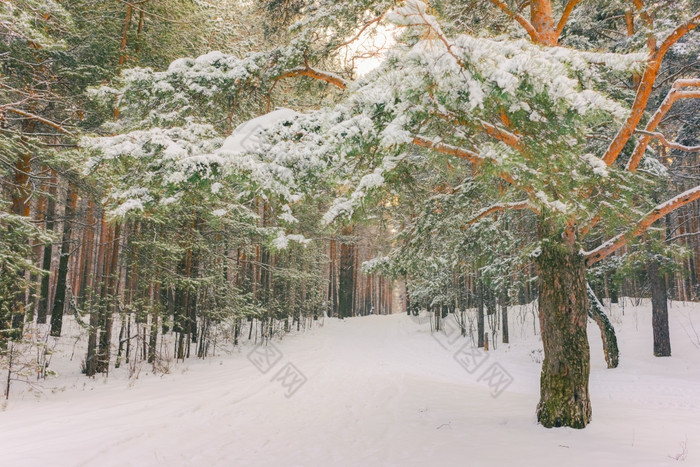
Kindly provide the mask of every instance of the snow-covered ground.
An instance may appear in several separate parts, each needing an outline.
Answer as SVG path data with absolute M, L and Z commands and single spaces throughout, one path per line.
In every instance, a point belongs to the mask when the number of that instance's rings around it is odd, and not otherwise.
M 342 321 L 330 319 L 303 335 L 286 337 L 264 355 L 250 345 L 230 355 L 172 365 L 170 375 L 150 375 L 145 365 L 137 379 L 113 376 L 91 380 L 79 375 L 78 358 L 67 362 L 73 344 L 67 340 L 52 364 L 67 370 L 43 384 L 57 389 L 36 397 L 17 382 L 11 399 L 0 414 L 0 466 L 154 465 L 227 466 L 625 466 L 700 465 L 700 337 L 700 305 L 673 303 L 670 311 L 673 358 L 653 358 L 649 305 L 633 308 L 628 300 L 624 312 L 616 305 L 611 312 L 621 346 L 620 368 L 606 370 L 597 327 L 589 327 L 592 355 L 591 391 L 594 420 L 585 430 L 545 429 L 535 423 L 541 347 L 533 332 L 532 308 L 511 311 L 511 345 L 499 344 L 476 370 L 474 366 L 484 358 L 480 353 L 460 361 L 460 347 L 467 341 L 432 335 L 427 317 L 413 318 L 403 315 L 361 317 Z M 486 377 L 494 362 L 502 372 L 497 380 Z M 255 364 L 264 368 L 275 363 L 264 375 Z M 304 376 L 287 373 L 291 368 Z

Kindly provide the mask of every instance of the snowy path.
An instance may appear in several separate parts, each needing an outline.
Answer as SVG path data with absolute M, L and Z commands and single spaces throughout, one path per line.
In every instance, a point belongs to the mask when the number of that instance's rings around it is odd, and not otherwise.
M 590 327 L 593 363 L 591 386 L 594 420 L 586 430 L 544 429 L 536 424 L 534 414 L 538 390 L 537 340 L 514 327 L 511 346 L 502 345 L 489 355 L 489 362 L 498 362 L 515 378 L 512 384 L 496 399 L 486 384 L 464 370 L 431 335 L 425 317 L 420 324 L 403 315 L 357 318 L 344 321 L 326 320 L 324 326 L 275 344 L 284 356 L 274 368 L 264 375 L 242 354 L 188 363 L 161 377 L 143 376 L 130 387 L 125 380 L 98 381 L 46 396 L 39 401 L 18 397 L 0 415 L 0 466 L 148 465 L 229 466 L 418 466 L 593 465 L 646 466 L 677 465 L 682 443 L 687 443 L 685 465 L 700 465 L 700 351 L 681 328 L 690 315 L 700 325 L 700 308 L 672 308 L 673 358 L 657 360 L 650 356 L 651 341 L 648 309 L 627 310 L 623 325 L 617 324 L 622 349 L 621 368 L 605 370 L 597 330 Z M 290 398 L 285 398 L 285 388 L 271 376 L 287 362 L 294 364 L 309 380 Z

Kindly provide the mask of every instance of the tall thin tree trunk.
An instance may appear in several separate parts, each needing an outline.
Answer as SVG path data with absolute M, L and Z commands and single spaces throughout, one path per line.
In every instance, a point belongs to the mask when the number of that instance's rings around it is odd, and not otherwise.
M 337 308 L 336 291 L 336 242 L 332 237 L 329 242 L 329 274 L 328 297 L 328 316 L 332 317 L 336 315 Z
M 352 307 L 354 291 L 354 275 L 353 271 L 354 267 L 354 245 L 347 237 L 340 245 L 340 265 L 338 315 L 341 319 L 352 315 Z M 351 228 L 346 228 L 343 233 L 346 236 L 352 233 Z
M 110 359 L 113 321 L 113 314 L 118 284 L 117 269 L 119 255 L 120 237 L 121 227 L 118 222 L 111 230 L 110 239 L 107 246 L 108 256 L 105 266 L 106 275 L 104 279 L 106 283 L 105 293 L 103 296 L 103 313 L 99 343 L 99 358 L 97 362 L 97 372 L 108 373 Z
M 197 327 L 198 326 L 197 319 L 197 307 L 199 290 L 197 289 L 190 288 L 188 300 L 188 332 L 191 342 L 196 343 L 198 334 Z M 196 250 L 192 256 L 192 263 L 191 268 L 190 277 L 194 282 L 199 276 L 199 254 Z M 188 345 L 188 359 L 189 357 L 189 343 Z
M 161 294 L 161 284 L 156 282 L 155 287 L 151 283 L 151 323 L 148 347 L 148 363 L 154 363 L 156 358 L 156 346 L 157 344 L 159 312 L 160 305 L 156 303 L 155 298 L 159 298 Z
M 647 271 L 651 289 L 652 301 L 653 350 L 655 356 L 660 357 L 671 356 L 671 350 L 669 326 L 668 315 L 668 304 L 666 282 L 659 269 L 659 263 L 655 260 L 650 260 L 647 266 Z
M 509 343 L 509 337 L 508 314 L 508 304 L 506 299 L 507 295 L 506 293 L 502 293 L 500 302 L 501 308 L 502 333 L 502 343 Z
M 47 272 L 43 274 L 41 279 L 40 290 L 37 312 L 37 321 L 40 325 L 46 323 L 48 308 L 50 289 L 50 273 L 53 251 L 53 243 L 50 242 L 45 245 L 43 250 L 42 269 Z M 56 182 L 55 177 L 52 177 L 50 191 L 49 189 L 47 208 L 45 219 L 46 223 L 45 228 L 47 232 L 53 231 L 55 222 L 55 213 L 56 205 L 55 201 L 56 189 Z
M 101 308 L 103 305 L 101 299 L 97 306 L 90 299 L 90 313 L 88 343 L 85 365 L 85 372 L 87 376 L 94 376 L 97 371 L 97 362 L 98 358 L 97 349 L 97 342 L 100 319 L 102 313 Z M 104 285 L 105 277 L 104 273 L 106 252 L 108 247 L 107 243 L 108 225 L 103 211 L 100 227 L 100 234 L 98 243 L 96 246 L 97 251 L 96 255 L 96 274 L 95 289 L 100 289 L 93 295 L 97 297 L 101 296 Z
M 479 348 L 483 348 L 485 345 L 484 337 L 485 331 L 484 302 L 484 286 L 480 277 L 477 277 L 476 285 L 477 319 L 477 343 Z
M 89 295 L 94 293 L 94 284 L 93 265 L 95 253 L 94 241 L 96 232 L 92 224 L 96 221 L 94 213 L 95 209 L 93 200 L 89 198 L 87 211 L 85 220 L 86 224 L 84 231 L 83 242 L 86 253 L 86 256 L 83 268 L 79 273 L 82 274 L 80 295 L 79 296 L 79 302 L 83 307 Z
M 133 5 L 127 2 L 127 7 L 125 17 L 122 34 L 122 37 L 119 52 L 119 65 L 120 67 L 124 65 L 127 57 L 126 52 L 128 33 L 130 27 L 133 9 Z
M 68 267 L 68 263 L 70 258 L 71 238 L 73 220 L 72 218 L 76 208 L 77 202 L 77 195 L 74 190 L 69 188 L 67 196 L 63 227 L 63 234 L 61 251 L 57 279 L 56 291 L 51 316 L 51 328 L 50 332 L 51 336 L 57 337 L 61 335 L 63 314 L 65 306 Z
M 31 212 L 30 207 L 30 203 L 31 185 L 30 181 L 32 152 L 26 152 L 16 161 L 14 181 L 16 187 L 12 197 L 12 204 L 11 209 L 14 214 L 24 217 L 30 217 Z M 22 334 L 25 317 L 26 297 L 26 286 L 16 286 L 14 302 L 11 307 L 8 320 L 2 319 L 0 326 L 3 331 L 8 324 L 12 331 L 8 334 L 0 333 L 0 338 L 4 339 L 7 336 L 13 339 L 19 338 Z M 36 123 L 32 120 L 23 124 L 23 132 L 29 133 L 33 131 Z M 21 284 L 26 272 L 23 270 L 17 274 L 18 284 Z
M 141 48 L 141 44 L 143 28 L 144 24 L 145 10 L 144 11 L 146 1 L 143 1 L 140 6 L 138 23 L 137 30 L 137 35 L 135 45 L 135 55 L 139 55 Z

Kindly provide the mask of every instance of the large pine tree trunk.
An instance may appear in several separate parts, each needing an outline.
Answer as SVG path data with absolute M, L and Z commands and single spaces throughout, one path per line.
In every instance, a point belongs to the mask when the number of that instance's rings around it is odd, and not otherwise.
M 653 337 L 654 355 L 658 357 L 667 356 L 671 356 L 671 349 L 668 316 L 668 305 L 666 285 L 665 279 L 659 270 L 659 263 L 653 260 L 648 263 L 647 271 L 651 289 L 652 301 L 652 315 Z
M 574 428 L 584 428 L 591 420 L 591 407 L 588 385 L 590 366 L 589 348 L 586 331 L 588 303 L 585 275 L 585 264 L 578 245 L 574 241 L 567 242 L 550 239 L 543 242 L 541 254 L 537 257 L 539 300 L 539 315 L 544 352 L 541 379 L 541 398 L 537 408 L 537 419 L 545 428 L 567 426 Z

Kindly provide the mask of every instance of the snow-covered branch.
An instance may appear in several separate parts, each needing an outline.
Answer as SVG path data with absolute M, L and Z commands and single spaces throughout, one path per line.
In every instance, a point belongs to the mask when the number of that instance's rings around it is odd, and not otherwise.
M 505 203 L 498 203 L 483 209 L 479 212 L 466 223 L 470 226 L 485 217 L 496 212 L 503 212 L 509 210 L 531 210 L 536 213 L 540 212 L 526 200 L 524 201 Z
M 437 142 L 422 136 L 415 136 L 413 139 L 413 144 L 427 149 L 431 149 L 443 154 L 453 156 L 467 160 L 473 164 L 480 164 L 484 159 L 476 152 L 450 145 L 441 142 Z
M 662 58 L 668 50 L 675 44 L 686 34 L 696 28 L 697 28 L 700 23 L 700 12 L 696 12 L 692 18 L 679 26 L 663 40 L 656 53 Z
M 689 80 L 689 79 L 676 81 L 661 104 L 648 123 L 644 131 L 637 130 L 636 132 L 644 135 L 639 141 L 628 163 L 626 168 L 632 172 L 636 170 L 644 154 L 651 137 L 659 138 L 663 145 L 676 149 L 687 150 L 685 146 L 677 145 L 679 147 L 674 147 L 675 143 L 668 143 L 665 137 L 659 133 L 654 133 L 657 127 L 676 100 L 684 98 L 700 98 L 700 91 L 681 91 L 685 87 L 695 87 L 700 88 L 700 79 Z
M 345 47 L 359 39 L 366 30 L 372 25 L 378 23 L 384 18 L 385 14 L 382 14 L 365 22 L 359 29 L 355 35 L 351 38 L 342 43 L 336 47 L 336 50 Z
M 682 144 L 670 141 L 663 134 L 659 132 L 651 132 L 643 130 L 637 130 L 636 133 L 644 135 L 645 138 L 653 138 L 659 140 L 660 143 L 666 147 L 687 152 L 700 152 L 700 146 L 686 146 Z
M 680 194 L 664 203 L 657 206 L 643 217 L 636 225 L 633 230 L 617 235 L 589 252 L 585 252 L 586 264 L 590 266 L 605 258 L 621 247 L 628 243 L 629 240 L 642 234 L 650 228 L 655 222 L 671 212 L 700 198 L 700 185 L 699 185 Z
M 664 39 L 659 47 L 654 46 L 654 40 L 649 44 L 653 46 L 645 70 L 640 81 L 630 115 L 609 146 L 602 158 L 606 164 L 610 165 L 615 162 L 622 150 L 634 133 L 644 114 L 666 52 L 681 38 L 690 31 L 696 28 L 700 20 L 700 13 L 696 13 L 692 18 L 676 28 L 671 34 Z
M 507 130 L 484 121 L 480 121 L 479 123 L 487 134 L 492 137 L 514 148 L 519 151 L 523 151 L 524 149 L 521 141 L 521 137 Z M 434 114 L 444 120 L 452 122 L 462 126 L 466 126 L 470 124 L 465 120 L 458 117 L 448 112 L 434 112 Z
M 523 151 L 524 149 L 520 137 L 508 131 L 501 128 L 495 126 L 486 122 L 482 122 L 482 126 L 486 132 L 488 134 L 498 140 L 514 148 L 519 151 Z
M 4 110 L 39 122 L 51 127 L 71 137 L 75 137 L 75 135 L 69 131 L 59 124 L 50 120 L 44 118 L 40 116 L 12 107 L 5 107 Z
M 427 6 L 422 0 L 408 0 L 404 6 L 393 11 L 389 18 L 392 22 L 398 26 L 409 27 L 427 27 L 438 40 L 445 46 L 447 53 L 453 57 L 460 67 L 464 69 L 466 65 L 465 62 L 455 50 L 455 45 L 447 38 L 435 17 L 431 15 L 427 12 Z
M 487 160 L 476 152 L 428 139 L 422 136 L 414 136 L 412 142 L 416 145 L 428 149 L 434 150 L 442 154 L 458 157 L 470 161 L 473 165 L 477 165 Z M 498 176 L 503 180 L 514 186 L 518 186 L 512 176 L 505 172 L 501 172 Z M 531 194 L 533 191 L 532 187 L 519 187 L 526 192 Z
M 293 69 L 281 75 L 278 79 L 282 79 L 300 76 L 304 76 L 323 81 L 338 87 L 343 90 L 347 88 L 347 81 L 335 74 L 330 72 L 318 70 L 306 65 L 306 66 Z

